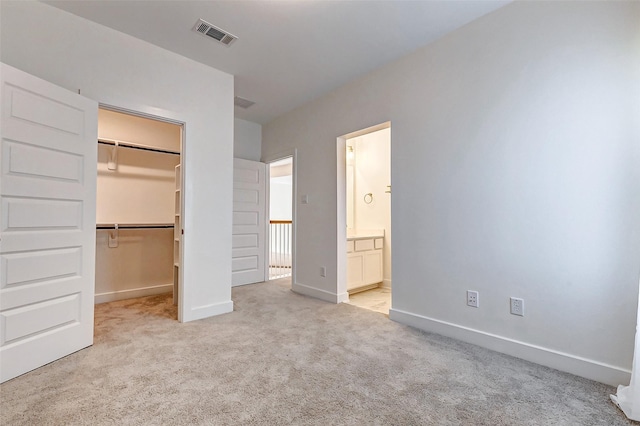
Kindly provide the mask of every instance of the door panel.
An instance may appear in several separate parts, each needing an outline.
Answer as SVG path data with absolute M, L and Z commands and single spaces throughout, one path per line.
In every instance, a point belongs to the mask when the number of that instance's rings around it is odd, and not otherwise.
M 2 63 L 0 94 L 2 104 L 0 160 L 0 203 L 2 210 L 0 217 L 0 357 L 0 381 L 5 381 L 93 344 L 93 301 L 95 274 L 95 194 L 97 162 L 97 103 L 8 66 Z
M 11 175 L 30 175 L 35 178 L 39 177 L 44 179 L 51 178 L 65 180 L 69 180 L 81 183 L 82 179 L 83 166 L 82 157 L 67 153 L 63 153 L 53 150 L 40 147 L 35 147 L 13 142 L 7 142 L 4 146 L 6 149 L 5 153 L 8 163 L 8 170 Z
M 232 286 L 261 282 L 265 280 L 266 202 L 266 165 L 263 163 L 240 159 L 234 159 L 233 225 L 232 246 Z

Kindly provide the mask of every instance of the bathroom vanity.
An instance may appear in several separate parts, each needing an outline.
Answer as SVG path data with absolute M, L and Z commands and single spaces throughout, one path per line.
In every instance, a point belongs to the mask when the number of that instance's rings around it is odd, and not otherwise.
M 383 258 L 384 230 L 348 230 L 347 235 L 347 292 L 354 293 L 377 287 L 383 280 Z

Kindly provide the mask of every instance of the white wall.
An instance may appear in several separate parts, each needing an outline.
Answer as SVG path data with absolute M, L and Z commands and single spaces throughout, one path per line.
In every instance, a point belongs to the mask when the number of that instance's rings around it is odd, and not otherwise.
M 362 230 L 367 229 L 383 229 L 385 234 L 384 238 L 383 259 L 383 286 L 391 288 L 391 196 L 386 192 L 390 183 L 390 142 L 391 130 L 387 128 L 347 140 L 347 144 L 354 147 L 354 209 L 354 228 Z M 365 202 L 365 194 L 372 194 L 372 199 L 370 203 Z M 351 203 L 347 202 L 347 207 Z
M 255 161 L 260 161 L 261 155 L 261 139 L 262 125 L 236 118 L 234 120 L 234 158 L 240 158 Z
M 336 137 L 391 120 L 392 137 L 393 319 L 466 340 L 608 383 L 621 383 L 630 378 L 640 265 L 640 34 L 640 2 L 516 2 L 470 24 L 403 59 L 378 70 L 263 126 L 263 157 L 297 147 L 297 277 L 293 288 L 310 294 L 338 301 L 337 280 L 338 254 Z M 525 298 L 525 317 L 509 314 L 509 296 Z M 480 309 L 465 306 L 466 289 L 480 291 Z M 308 193 L 310 204 L 300 204 L 300 195 Z M 327 278 L 319 277 L 321 265 L 327 265 Z
M 1 61 L 75 92 L 79 89 L 83 95 L 102 103 L 167 118 L 186 123 L 186 141 L 183 153 L 185 176 L 183 291 L 180 302 L 181 320 L 187 321 L 232 311 L 231 290 L 231 232 L 233 153 L 233 76 L 218 71 L 142 41 L 38 2 L 0 2 L 1 27 Z

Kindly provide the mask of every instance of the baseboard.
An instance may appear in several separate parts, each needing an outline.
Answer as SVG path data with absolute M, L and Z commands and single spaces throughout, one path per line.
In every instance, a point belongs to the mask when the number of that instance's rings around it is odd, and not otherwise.
M 384 279 L 381 286 L 382 288 L 386 288 L 390 289 L 391 287 L 391 280 L 389 279 Z
M 447 322 L 392 308 L 389 313 L 389 318 L 394 321 L 426 331 L 435 333 L 470 343 L 542 365 L 592 380 L 614 386 L 621 384 L 628 384 L 631 378 L 631 371 L 618 367 L 573 355 L 519 341 Z
M 334 293 L 324 290 L 319 289 L 305 285 L 297 283 L 292 283 L 292 291 L 297 293 L 315 298 L 332 303 L 342 303 L 348 301 L 348 297 L 349 297 L 347 292 L 341 293 Z
M 182 318 L 181 322 L 188 322 L 206 318 L 219 315 L 228 313 L 233 312 L 233 301 L 229 300 L 229 301 L 217 303 L 195 307 L 187 312 L 183 312 Z
M 100 293 L 94 294 L 94 303 L 98 304 L 120 300 L 142 297 L 166 293 L 173 292 L 173 283 L 154 286 L 131 289 Z

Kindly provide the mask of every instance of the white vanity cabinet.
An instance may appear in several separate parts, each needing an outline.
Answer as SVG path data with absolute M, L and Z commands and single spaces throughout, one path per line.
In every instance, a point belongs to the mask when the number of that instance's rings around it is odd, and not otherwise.
M 384 239 L 381 237 L 359 237 L 347 239 L 347 291 L 351 292 L 376 287 L 379 283 L 383 281 L 383 250 Z

